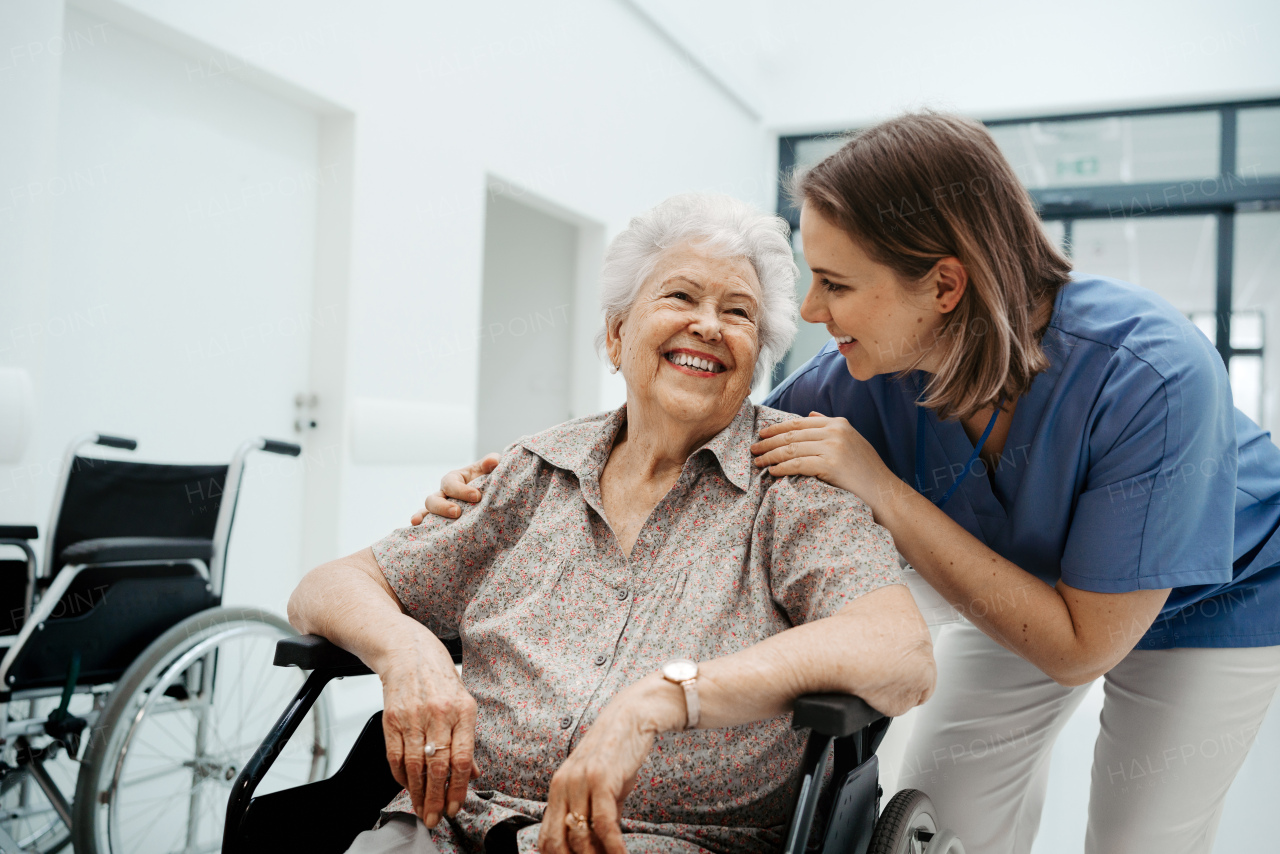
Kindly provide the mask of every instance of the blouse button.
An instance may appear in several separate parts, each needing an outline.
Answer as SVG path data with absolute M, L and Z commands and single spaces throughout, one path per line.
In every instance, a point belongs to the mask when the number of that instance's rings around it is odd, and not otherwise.
M 629 591 L 626 589 L 619 589 L 617 592 L 617 596 L 618 600 L 622 601 L 628 599 Z
M 607 661 L 607 656 L 601 654 L 596 656 L 594 660 L 596 665 L 602 665 Z
M 568 716 L 565 716 L 560 719 L 559 724 L 561 729 L 568 729 L 572 724 L 572 718 Z

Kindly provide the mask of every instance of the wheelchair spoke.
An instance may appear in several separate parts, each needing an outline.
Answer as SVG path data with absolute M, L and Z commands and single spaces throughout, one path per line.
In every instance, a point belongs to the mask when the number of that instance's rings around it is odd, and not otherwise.
M 170 714 L 155 716 L 148 715 L 142 724 L 148 733 L 157 732 L 165 736 L 175 745 L 181 745 L 194 739 L 194 726 L 188 717 L 177 718 Z M 186 731 L 174 732 L 179 727 Z
M 225 820 L 225 807 L 228 794 L 222 787 L 217 787 L 205 791 L 202 806 L 200 818 L 206 830 L 206 836 L 213 839 L 220 840 L 223 821 Z M 199 851 L 206 851 L 211 849 L 193 844 L 189 844 L 186 854 L 195 854 Z
M 136 850 L 136 842 L 145 839 L 154 842 L 154 834 L 160 829 L 157 825 L 160 819 L 168 812 L 172 810 L 173 802 L 186 796 L 186 791 L 175 793 L 156 799 L 162 801 L 157 804 L 152 804 L 144 810 L 140 820 L 127 838 L 127 842 L 122 851 L 130 852 Z M 172 845 L 165 844 L 163 850 L 172 849 Z
M 0 819 L 6 830 L 24 850 L 30 848 L 43 839 L 52 837 L 65 827 L 53 808 L 49 806 L 42 808 L 30 807 L 4 811 Z
M 187 808 L 187 824 L 184 851 L 192 849 L 197 843 L 200 827 L 200 821 L 207 798 L 204 791 L 206 787 L 198 784 L 191 789 L 188 799 Z
M 234 779 L 276 719 L 280 710 L 300 686 L 306 674 L 274 667 L 270 660 L 281 629 L 262 624 L 221 622 L 179 648 L 150 677 L 150 690 L 141 695 L 141 715 L 125 720 L 114 774 L 103 781 L 111 790 L 104 810 L 110 854 L 147 850 L 184 854 L 219 851 L 227 801 Z M 311 782 L 324 767 L 328 734 L 319 728 L 325 716 L 320 710 L 305 721 L 271 771 L 270 789 L 284 788 Z
M 192 738 L 179 738 L 159 728 L 148 728 L 149 731 L 142 733 L 146 740 L 140 742 L 138 752 L 128 758 L 132 761 L 157 760 L 171 760 L 176 756 L 183 756 L 191 753 Z
M 132 776 L 126 780 L 122 779 L 118 789 L 125 789 L 143 785 L 158 779 L 178 773 L 191 773 L 191 766 L 187 763 L 176 763 L 167 768 L 160 769 L 136 776 Z M 169 794 L 162 797 L 169 797 Z
M 131 800 L 129 815 L 122 817 L 137 825 L 125 841 L 124 851 L 134 851 L 134 843 L 144 839 L 149 843 L 147 849 L 177 852 L 202 851 L 216 851 L 220 846 L 222 816 L 229 787 L 214 784 L 209 780 L 203 780 L 190 787 L 147 798 Z M 166 825 L 168 843 L 161 846 L 152 845 L 158 822 Z M 190 808 L 193 792 L 200 805 L 194 810 Z
M 235 688 L 235 692 L 232 696 L 235 705 L 238 709 L 238 716 L 239 720 L 244 720 L 247 714 L 254 697 L 259 695 L 260 686 L 255 684 L 254 688 L 252 692 L 245 691 L 245 681 L 237 681 Z M 232 702 L 228 702 L 228 706 L 234 705 Z M 260 672 L 259 678 L 260 680 L 262 675 Z
M 69 829 L 27 767 L 8 768 L 0 792 L 0 827 L 26 852 L 37 854 L 61 849 L 68 843 Z M 44 758 L 43 769 L 52 785 L 65 796 L 73 790 L 77 763 L 60 750 L 56 755 Z
M 251 701 L 255 698 L 261 697 L 265 686 L 265 682 L 275 675 L 270 669 L 264 668 L 259 671 L 257 680 L 254 687 L 253 693 L 249 695 Z

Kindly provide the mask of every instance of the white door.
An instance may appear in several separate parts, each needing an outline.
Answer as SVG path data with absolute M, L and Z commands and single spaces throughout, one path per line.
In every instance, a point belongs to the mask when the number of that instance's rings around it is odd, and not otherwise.
M 317 192 L 335 169 L 318 162 L 318 121 L 312 114 L 175 52 L 69 9 L 67 33 L 99 32 L 104 37 L 64 54 L 61 87 L 58 181 L 46 185 L 58 195 L 50 311 L 64 321 L 46 337 L 46 362 L 37 405 L 42 458 L 49 459 L 72 435 L 86 431 L 116 432 L 139 439 L 138 460 L 226 462 L 241 441 L 257 434 L 294 442 L 294 398 L 307 390 L 309 328 L 325 319 L 311 317 Z M 280 612 L 298 577 L 303 476 L 297 460 L 257 453 L 250 460 L 228 558 L 225 602 L 260 605 Z

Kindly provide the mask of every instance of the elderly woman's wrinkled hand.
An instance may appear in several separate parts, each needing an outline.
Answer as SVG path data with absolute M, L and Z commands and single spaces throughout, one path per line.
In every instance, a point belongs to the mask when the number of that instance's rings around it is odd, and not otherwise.
M 476 702 L 465 688 L 445 652 L 443 661 L 436 655 L 410 650 L 379 674 L 383 682 L 384 708 L 382 719 L 389 765 L 396 780 L 409 791 L 415 811 L 428 827 L 434 827 L 443 815 L 454 816 L 465 800 L 469 782 L 479 776 L 480 770 L 474 761 Z
M 540 854 L 627 854 L 620 822 L 622 804 L 637 782 L 637 774 L 649 753 L 657 733 L 682 727 L 685 713 L 682 695 L 655 673 L 624 689 L 608 704 L 567 759 L 553 776 L 538 843 Z
M 500 454 L 491 453 L 480 460 L 461 469 L 448 472 L 441 480 L 441 489 L 425 498 L 424 509 L 415 512 L 411 518 L 411 525 L 420 525 L 428 514 L 454 519 L 460 517 L 461 509 L 455 501 L 475 503 L 481 500 L 482 490 L 470 485 L 470 482 L 493 471 L 500 461 Z

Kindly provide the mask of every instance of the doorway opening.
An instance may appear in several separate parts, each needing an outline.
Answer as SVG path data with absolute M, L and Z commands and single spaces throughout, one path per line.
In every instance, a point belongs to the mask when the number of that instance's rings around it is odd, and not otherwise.
M 569 419 L 597 411 L 600 364 L 592 348 L 596 280 L 602 251 L 603 228 L 525 193 L 513 194 L 509 182 L 491 182 L 486 206 L 478 376 L 476 441 L 478 454 L 499 451 L 520 437 L 538 432 Z

